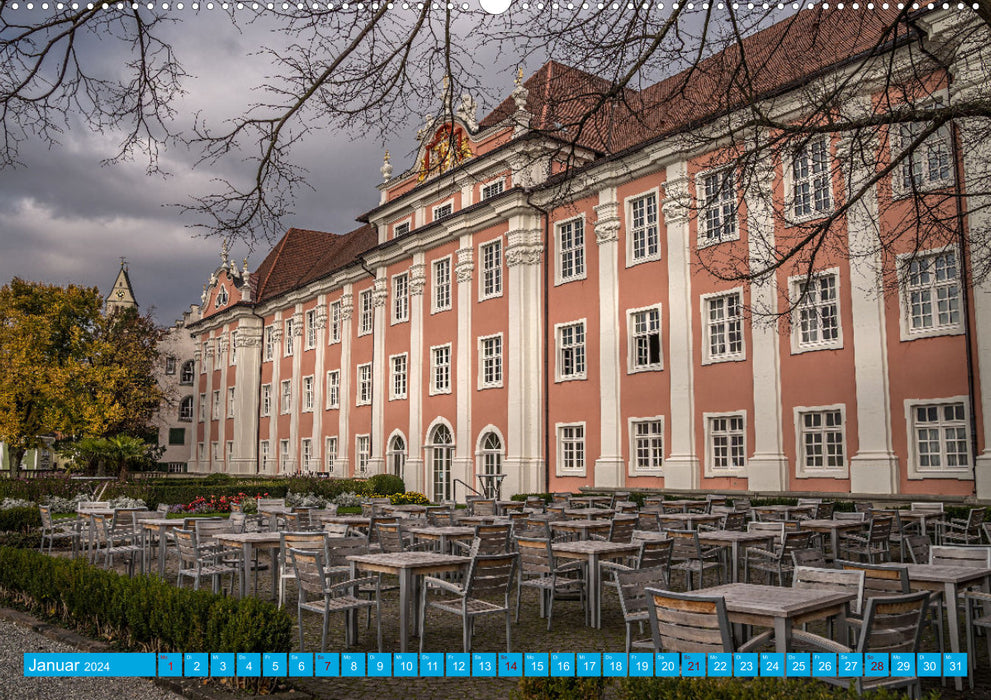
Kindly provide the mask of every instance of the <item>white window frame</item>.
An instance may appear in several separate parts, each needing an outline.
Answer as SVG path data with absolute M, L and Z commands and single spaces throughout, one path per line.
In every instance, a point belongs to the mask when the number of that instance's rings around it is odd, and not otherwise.
M 479 301 L 501 297 L 503 292 L 503 271 L 504 251 L 501 237 L 479 244 L 479 262 L 482 269 L 478 281 L 479 286 L 478 291 Z M 496 255 L 497 259 L 494 267 L 486 257 L 488 251 L 493 248 L 497 250 Z
M 499 333 L 486 336 L 480 336 L 478 339 L 478 374 L 477 385 L 479 389 L 501 388 L 503 385 L 503 361 L 504 347 L 503 334 Z M 494 379 L 490 381 L 486 381 L 486 362 L 493 362 L 496 368 L 493 373 L 498 373 L 498 379 Z M 486 342 L 494 340 L 498 340 L 498 353 L 490 356 L 486 354 Z
M 787 163 L 784 167 L 785 215 L 786 221 L 792 224 L 799 224 L 824 218 L 831 214 L 835 206 L 835 194 L 833 190 L 833 162 L 832 145 L 830 137 L 823 135 L 811 139 L 802 147 L 796 146 L 786 150 Z M 808 184 L 811 211 L 804 213 L 797 213 L 795 207 L 798 201 L 795 189 L 801 184 Z M 813 144 L 819 145 L 824 142 L 826 147 L 826 173 L 813 172 L 816 165 L 812 157 Z M 816 180 L 822 177 L 826 178 L 828 201 L 823 209 L 816 208 Z M 802 155 L 808 159 L 808 174 L 800 180 L 795 176 L 795 166 Z
M 206 367 L 207 363 L 208 356 L 207 349 L 210 342 L 206 341 L 202 345 L 201 351 L 200 372 L 201 374 L 205 374 L 207 371 Z
M 305 312 L 305 345 L 304 350 L 311 350 L 315 348 L 317 344 L 316 313 L 315 308 Z
M 166 375 L 172 375 L 176 374 L 177 363 L 177 359 L 173 356 L 170 355 L 165 358 L 165 371 L 164 369 Z
M 900 340 L 905 341 L 933 337 L 959 335 L 964 332 L 962 294 L 960 267 L 961 262 L 958 248 L 954 244 L 913 253 L 898 254 L 897 259 L 899 280 Z M 935 325 L 938 321 L 938 301 L 934 296 L 930 299 L 934 324 L 931 328 L 911 329 L 911 305 L 909 297 L 911 291 L 908 285 L 908 268 L 912 261 L 924 258 L 934 258 L 952 252 L 956 263 L 957 307 L 958 322 L 954 324 Z M 934 282 L 927 288 L 932 292 L 937 288 Z M 934 271 L 929 274 L 935 275 Z
M 234 418 L 235 386 L 227 387 L 227 410 L 226 414 L 228 418 Z
M 266 469 L 270 460 L 271 454 L 271 446 L 269 440 L 261 440 L 259 448 L 259 463 L 260 469 L 263 473 Z
M 449 394 L 452 393 L 453 379 L 452 375 L 453 371 L 452 365 L 453 359 L 452 343 L 447 343 L 430 347 L 430 372 L 429 395 Z M 438 351 L 446 350 L 447 357 L 446 368 L 446 386 L 441 386 L 437 381 L 437 373 L 439 368 L 438 361 Z
M 627 354 L 628 366 L 627 373 L 632 374 L 642 372 L 660 371 L 664 369 L 663 336 L 663 316 L 661 303 L 627 310 L 627 342 L 628 350 Z M 637 365 L 636 328 L 636 315 L 648 313 L 656 310 L 658 317 L 658 327 L 657 332 L 659 353 L 657 362 L 641 365 Z
M 285 472 L 291 458 L 290 445 L 290 441 L 287 439 L 279 439 L 279 471 Z
M 822 327 L 818 310 L 828 305 L 819 300 L 810 303 L 810 298 L 807 293 L 805 300 L 799 301 L 801 294 L 801 287 L 807 280 L 806 275 L 798 275 L 787 278 L 793 306 L 791 325 L 791 355 L 822 350 L 843 348 L 843 331 L 841 297 L 841 275 L 839 267 L 834 267 L 815 273 L 812 277 L 812 283 L 818 296 L 818 281 L 829 276 L 835 278 L 835 298 L 832 303 L 836 309 L 835 313 L 837 338 L 822 341 Z M 816 309 L 817 327 L 820 340 L 808 342 L 802 342 L 802 323 L 801 316 L 802 310 L 811 306 Z
M 293 318 L 285 319 L 284 326 L 285 335 L 284 352 L 284 357 L 289 357 L 294 355 L 294 325 Z
M 648 417 L 629 417 L 628 422 L 628 430 L 629 450 L 628 473 L 631 477 L 647 475 L 652 476 L 662 476 L 664 472 L 665 452 L 666 445 L 665 434 L 665 419 L 663 415 Z M 651 443 L 650 447 L 652 462 L 655 446 L 652 442 L 658 437 L 660 438 L 660 465 L 656 466 L 641 467 L 638 463 L 638 456 L 636 426 L 642 424 L 652 424 L 660 422 L 660 431 L 659 436 L 652 433 L 646 437 Z
M 199 409 L 198 422 L 206 422 L 207 418 L 207 393 L 199 393 Z
M 409 365 L 407 353 L 400 353 L 389 356 L 390 382 L 389 380 L 390 393 L 389 400 L 403 400 L 407 398 L 408 392 L 408 373 Z M 397 361 L 402 360 L 401 372 L 397 371 Z
M 585 477 L 587 472 L 588 458 L 588 447 L 587 443 L 588 433 L 585 421 L 579 422 L 563 422 L 555 424 L 556 450 L 555 468 L 557 476 L 562 477 L 572 476 L 577 477 Z M 564 468 L 565 439 L 564 434 L 566 430 L 580 428 L 582 432 L 580 440 L 581 450 L 581 467 L 569 468 Z M 579 441 L 572 438 L 572 441 L 577 443 Z
M 392 286 L 391 325 L 402 323 L 409 321 L 409 272 L 403 272 L 392 276 Z
M 211 420 L 220 420 L 222 416 L 221 403 L 221 393 L 219 389 L 212 392 L 212 401 Z
M 236 366 L 237 362 L 237 331 L 231 331 L 229 339 L 230 346 L 229 357 L 229 366 Z
M 555 257 L 555 286 L 578 280 L 587 279 L 586 245 L 587 241 L 587 224 L 585 214 L 577 216 L 554 223 L 555 246 L 557 253 Z M 565 250 L 563 240 L 563 228 L 580 226 L 581 240 L 581 246 L 573 246 Z M 564 275 L 564 257 L 566 252 L 574 256 L 572 260 L 572 269 L 581 267 L 579 271 L 573 271 L 571 275 Z
M 819 406 L 795 406 L 793 410 L 795 437 L 795 472 L 796 478 L 829 478 L 844 479 L 849 478 L 849 443 L 847 437 L 847 419 L 845 403 Z M 806 465 L 806 457 L 804 416 L 808 414 L 831 412 L 840 412 L 843 456 L 843 465 L 836 467 L 825 466 L 826 456 L 826 444 L 823 440 L 823 451 L 824 467 L 811 467 Z M 827 432 L 824 425 L 820 432 Z
M 211 454 L 213 463 L 218 464 L 221 462 L 220 445 L 219 441 L 211 441 Z
M 292 379 L 280 380 L 280 392 L 279 396 L 280 406 L 280 414 L 287 414 L 291 413 L 293 400 L 292 391 Z
M 905 399 L 904 406 L 908 447 L 907 474 L 909 480 L 930 479 L 955 479 L 965 481 L 974 479 L 974 457 L 972 450 L 971 423 L 969 409 L 969 398 L 966 394 L 944 398 L 922 399 Z M 952 404 L 962 404 L 963 408 L 962 424 L 965 430 L 965 442 L 967 453 L 967 464 L 962 467 L 931 469 L 920 469 L 919 464 L 919 452 L 916 431 L 916 409 L 922 406 L 936 405 L 941 408 Z M 945 459 L 945 443 L 940 436 L 940 456 Z M 942 419 L 938 425 L 943 426 Z
M 489 199 L 498 195 L 505 191 L 505 177 L 500 177 L 484 184 L 480 188 L 480 202 Z
M 340 385 L 341 374 L 340 370 L 331 370 L 327 372 L 327 396 L 326 405 L 327 409 L 338 409 L 340 406 Z
M 745 361 L 747 353 L 746 340 L 746 320 L 743 311 L 744 300 L 743 287 L 738 287 L 733 289 L 706 294 L 700 296 L 700 317 L 702 329 L 702 365 L 714 364 L 724 362 L 734 362 Z M 711 344 L 710 340 L 711 330 L 709 316 L 709 302 L 716 299 L 728 297 L 735 294 L 739 297 L 740 317 L 739 315 L 741 349 L 737 352 L 729 352 L 714 356 L 711 351 Z M 723 320 L 725 326 L 729 321 Z M 730 344 L 727 336 L 727 346 Z
M 225 460 L 229 466 L 233 460 L 234 450 L 234 440 L 227 440 L 226 443 L 225 456 Z
M 260 414 L 263 418 L 271 415 L 272 388 L 272 383 L 266 383 L 261 386 L 261 410 Z
M 371 442 L 369 434 L 357 434 L 355 437 L 356 444 L 355 455 L 355 475 L 367 473 L 371 455 Z
M 453 197 L 431 207 L 431 221 L 436 222 L 451 217 L 455 213 L 454 206 L 454 199 Z M 438 211 L 447 207 L 450 207 L 450 213 L 438 218 Z
M 921 193 L 953 186 L 955 179 L 953 160 L 953 150 L 952 133 L 948 124 L 939 128 L 922 143 L 911 156 L 903 160 L 891 173 L 892 195 L 895 200 L 912 196 L 916 193 Z M 892 160 L 898 157 L 916 137 L 918 133 L 906 135 L 906 130 L 920 132 L 925 129 L 925 123 L 900 123 L 889 126 L 889 142 Z M 930 150 L 940 142 L 944 147 L 948 162 L 948 172 L 946 177 L 931 179 Z M 914 188 L 905 186 L 906 169 L 913 169 L 917 162 L 922 172 L 921 182 L 916 182 Z M 944 89 L 924 102 L 930 102 L 937 106 L 946 104 L 947 95 Z M 912 156 L 924 156 L 925 160 L 918 161 Z
M 703 419 L 705 444 L 704 477 L 737 476 L 746 474 L 749 461 L 747 441 L 747 411 L 718 412 L 703 412 Z M 712 420 L 742 418 L 743 460 L 743 465 L 726 468 L 715 468 L 714 463 L 714 436 L 712 430 Z M 732 446 L 727 444 L 728 458 L 732 453 Z
M 274 350 L 275 346 L 274 333 L 275 329 L 273 325 L 265 326 L 264 333 L 264 357 L 265 361 L 272 361 L 274 358 Z
M 356 393 L 355 406 L 371 405 L 372 401 L 372 363 L 363 363 L 356 366 L 356 375 L 357 379 L 356 386 Z M 364 375 L 367 371 L 367 376 Z
M 587 380 L 588 362 L 588 328 L 587 319 L 583 318 L 567 322 L 555 324 L 555 383 Z M 580 325 L 582 329 L 583 341 L 581 345 L 581 370 L 567 375 L 563 374 L 564 358 L 564 350 L 562 338 L 564 329 Z M 578 347 L 576 344 L 568 347 Z
M 329 323 L 328 344 L 335 344 L 341 342 L 342 304 L 340 300 L 329 303 Z
M 412 229 L 412 218 L 408 217 L 404 219 L 394 222 L 392 226 L 392 237 L 395 239 L 409 234 Z M 405 226 L 405 230 L 401 230 L 403 226 Z
M 192 395 L 187 395 L 182 398 L 179 403 L 178 420 L 182 422 L 192 422 L 194 411 L 194 400 Z
M 357 334 L 359 337 L 373 333 L 374 327 L 374 313 L 373 290 L 370 288 L 359 292 L 358 299 L 358 330 Z
M 431 262 L 431 313 L 438 313 L 452 309 L 452 298 L 451 279 L 453 270 L 452 265 L 452 255 L 447 255 Z M 447 281 L 443 285 L 438 283 L 438 270 L 441 265 L 446 265 L 447 273 Z M 438 291 L 446 286 L 446 304 L 442 305 L 438 304 Z
M 302 382 L 302 412 L 313 412 L 314 408 L 314 375 L 308 375 L 303 377 Z
M 711 246 L 740 239 L 739 202 L 737 175 L 734 166 L 726 166 L 707 170 L 699 173 L 695 177 L 696 189 L 696 199 L 698 204 L 697 227 L 697 248 L 701 249 Z M 732 172 L 732 232 L 728 235 L 721 235 L 714 239 L 709 236 L 708 212 L 716 202 L 719 209 L 721 227 L 725 228 L 726 204 L 720 191 L 714 198 L 706 194 L 706 179 L 715 176 L 720 177 L 727 171 Z
M 301 444 L 300 463 L 299 467 L 301 471 L 308 471 L 310 462 L 313 454 L 312 447 L 312 438 L 301 438 Z
M 327 436 L 325 439 L 325 452 L 324 461 L 325 471 L 332 474 L 335 470 L 337 456 L 337 450 L 338 440 L 337 436 Z
M 645 191 L 626 197 L 624 202 L 626 244 L 626 267 L 631 267 L 640 264 L 661 259 L 662 252 L 660 228 L 661 214 L 660 205 L 661 201 L 659 189 L 655 187 Z M 657 249 L 655 253 L 647 252 L 649 248 L 649 238 L 645 239 L 645 254 L 639 257 L 635 255 L 633 216 L 634 203 L 647 197 L 652 197 L 654 202 L 655 232 Z

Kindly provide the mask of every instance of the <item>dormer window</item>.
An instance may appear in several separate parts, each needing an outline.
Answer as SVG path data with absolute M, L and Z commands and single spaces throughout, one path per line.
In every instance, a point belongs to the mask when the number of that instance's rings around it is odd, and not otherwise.
M 406 235 L 410 232 L 410 223 L 407 221 L 395 225 L 394 230 L 394 237 L 397 238 Z
M 504 181 L 500 179 L 483 186 L 481 190 L 481 199 L 483 200 L 488 199 L 502 193 L 504 189 Z
M 433 218 L 435 222 L 453 215 L 453 203 L 448 202 L 433 209 Z
M 229 300 L 229 296 L 225 286 L 221 286 L 221 287 L 215 298 L 215 307 L 219 308 L 226 305 Z

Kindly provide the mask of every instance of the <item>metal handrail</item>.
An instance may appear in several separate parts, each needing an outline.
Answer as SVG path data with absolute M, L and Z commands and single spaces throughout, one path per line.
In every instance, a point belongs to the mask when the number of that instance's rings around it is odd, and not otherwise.
M 466 490 L 469 490 L 476 495 L 481 496 L 485 496 L 475 489 L 469 484 L 458 478 L 453 478 L 453 485 L 452 496 L 455 503 L 457 502 L 456 491 L 457 484 L 462 484 Z M 467 492 L 465 495 L 467 499 Z

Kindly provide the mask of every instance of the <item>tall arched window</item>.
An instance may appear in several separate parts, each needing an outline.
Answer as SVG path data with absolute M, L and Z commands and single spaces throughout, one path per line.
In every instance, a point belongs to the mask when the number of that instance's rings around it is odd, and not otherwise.
M 182 365 L 180 373 L 180 384 L 187 385 L 192 385 L 194 378 L 194 368 L 195 364 L 193 360 L 189 360 Z
M 501 473 L 502 457 L 502 445 L 499 436 L 494 432 L 489 432 L 483 438 L 481 445 L 481 458 L 484 475 Z
M 179 407 L 179 421 L 193 421 L 193 396 L 186 396 L 181 401 Z
M 403 479 L 406 460 L 406 445 L 403 436 L 397 434 L 391 439 L 388 447 L 387 456 L 390 473 Z
M 442 424 L 435 427 L 431 434 L 428 446 L 430 453 L 430 461 L 432 473 L 433 495 L 433 501 L 451 500 L 452 495 L 451 470 L 454 448 L 453 438 L 449 428 Z

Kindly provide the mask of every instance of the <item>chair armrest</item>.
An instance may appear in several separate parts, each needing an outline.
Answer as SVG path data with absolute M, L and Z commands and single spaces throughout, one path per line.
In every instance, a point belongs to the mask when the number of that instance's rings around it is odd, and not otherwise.
M 463 595 L 465 591 L 463 587 L 435 577 L 425 576 L 423 580 L 423 585 L 428 588 L 442 589 L 459 595 Z
M 617 572 L 633 570 L 633 567 L 616 562 L 604 561 L 599 562 L 600 570 L 607 571 L 613 571 Z
M 378 585 L 379 580 L 377 576 L 370 576 L 354 579 L 350 579 L 346 581 L 330 585 L 327 589 L 327 593 L 339 590 L 345 590 L 355 588 L 365 584 L 374 584 Z
M 751 557 L 769 559 L 775 559 L 779 558 L 779 554 L 777 552 L 757 547 L 747 547 L 745 551 L 746 557 Z
M 470 544 L 462 541 L 456 540 L 452 540 L 448 542 L 452 547 L 452 551 L 456 549 L 465 552 L 470 552 L 471 548 Z
M 552 571 L 553 574 L 569 573 L 574 571 L 583 572 L 585 567 L 585 562 L 579 561 L 573 561 L 554 568 Z
M 773 639 L 774 634 L 774 630 L 768 630 L 753 637 L 749 640 L 738 647 L 737 651 L 741 653 L 748 652 L 761 647 L 769 642 Z
M 840 643 L 804 630 L 796 629 L 792 629 L 792 638 L 793 642 L 799 642 L 825 651 L 839 653 L 849 653 L 854 650 L 849 647 Z
M 982 602 L 991 602 L 991 594 L 978 591 L 966 591 L 964 596 L 965 600 L 970 600 Z

